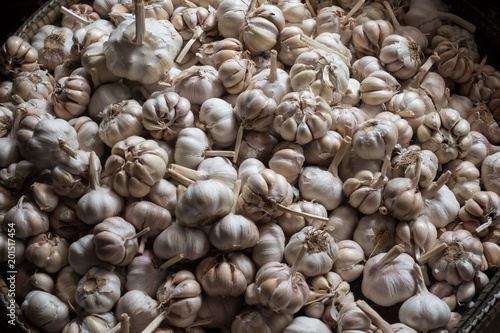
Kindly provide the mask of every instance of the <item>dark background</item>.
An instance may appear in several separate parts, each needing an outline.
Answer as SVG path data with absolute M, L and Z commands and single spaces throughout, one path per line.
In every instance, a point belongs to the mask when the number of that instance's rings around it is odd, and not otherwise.
M 0 0 L 0 46 L 11 35 L 13 35 L 20 26 L 39 8 L 46 2 L 42 0 Z M 477 35 L 476 39 L 480 47 L 482 55 L 487 54 L 495 65 L 500 64 L 500 35 L 496 36 L 489 34 Z M 494 0 L 476 0 L 471 2 L 478 8 L 489 18 L 498 25 L 500 21 L 500 1 Z M 484 333 L 499 333 L 500 316 L 497 316 Z M 466 18 L 469 13 L 465 11 L 460 12 L 460 8 L 456 8 L 461 1 L 444 0 L 448 3 L 452 5 L 452 11 Z M 12 332 L 12 327 L 5 326 L 4 315 L 1 310 L 2 317 L 0 319 L 0 331 L 5 332 Z M 473 18 L 467 18 L 475 23 Z

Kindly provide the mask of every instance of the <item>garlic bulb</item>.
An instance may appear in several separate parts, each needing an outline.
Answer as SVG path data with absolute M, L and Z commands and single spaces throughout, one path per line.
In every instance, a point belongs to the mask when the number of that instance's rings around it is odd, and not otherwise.
M 479 239 L 473 237 L 469 231 L 465 230 L 459 230 L 455 231 L 446 231 L 439 237 L 437 245 L 446 244 L 445 249 L 440 252 L 433 254 L 429 259 L 428 264 L 432 271 L 432 275 L 439 281 L 446 281 L 453 285 L 457 285 L 464 281 L 468 281 L 472 280 L 474 276 L 481 266 L 481 257 L 483 253 L 483 248 Z
M 71 119 L 67 122 L 72 126 L 73 126 L 77 133 L 77 137 L 79 144 L 79 149 L 89 152 L 94 151 L 99 158 L 104 154 L 104 145 L 99 137 L 98 132 L 99 125 L 90 118 L 86 116 L 82 116 L 80 117 Z
M 357 226 L 358 222 L 358 218 L 356 210 L 347 204 L 343 204 L 332 210 L 329 216 L 329 221 L 326 223 L 324 228 L 334 237 L 337 242 L 344 240 L 348 240 L 352 239 L 353 234 Z
M 499 72 L 492 66 L 486 64 L 486 58 L 483 58 L 482 62 L 474 65 L 475 69 L 469 80 L 462 84 L 459 89 L 460 94 L 468 97 L 475 103 L 477 103 L 490 100 L 495 90 L 498 90 L 499 84 L 498 78 Z
M 138 230 L 143 230 L 148 229 L 149 231 L 145 237 L 151 238 L 156 236 L 170 225 L 172 220 L 170 212 L 165 208 L 148 201 L 136 201 L 130 203 L 126 206 L 124 218 L 129 222 Z M 141 242 L 141 249 L 145 244 L 145 238 Z
M 474 232 L 483 237 L 487 232 L 488 227 L 496 228 L 499 222 L 500 212 L 500 196 L 494 192 L 488 191 L 478 191 L 472 195 L 472 197 L 466 201 L 464 205 L 460 209 L 458 215 L 464 226 L 464 229 L 468 230 L 472 233 Z
M 423 59 L 423 54 L 417 42 L 413 38 L 406 36 L 401 36 L 397 34 L 386 36 L 382 43 L 379 56 L 380 61 L 385 64 L 385 69 L 399 79 L 408 79 L 414 76 L 420 67 Z
M 281 332 L 286 333 L 330 333 L 331 331 L 329 327 L 319 319 L 307 317 L 308 316 L 300 316 L 293 319 L 294 320 Z
M 34 36 L 31 44 L 38 52 L 38 62 L 45 68 L 52 71 L 58 65 L 69 59 L 72 43 L 73 33 L 70 29 L 63 27 L 57 27 L 53 25 L 44 25 Z
M 63 14 L 63 17 L 61 22 L 61 26 L 71 29 L 75 31 L 84 26 L 96 20 L 100 19 L 99 14 L 93 10 L 92 6 L 85 4 L 76 4 L 62 10 Z
M 274 147 L 274 153 L 272 157 L 268 163 L 270 169 L 284 176 L 290 184 L 294 185 L 297 181 L 300 173 L 301 173 L 303 164 L 305 159 L 302 146 L 294 143 L 287 142 L 283 142 Z
M 147 199 L 161 207 L 165 208 L 169 211 L 172 216 L 175 211 L 175 206 L 177 201 L 176 186 L 172 183 L 164 179 L 162 179 L 156 183 L 152 186 L 150 191 L 147 197 Z
M 328 5 L 322 8 L 318 7 L 317 15 L 316 19 L 317 33 L 318 35 L 326 32 L 331 33 L 336 33 L 340 35 L 342 43 L 346 45 L 350 42 L 355 24 L 354 19 L 350 16 L 360 7 L 356 6 L 346 16 L 342 7 L 334 6 L 328 6 Z
M 352 33 L 352 43 L 359 58 L 364 55 L 378 56 L 380 54 L 383 41 L 390 35 L 393 33 L 393 28 L 392 24 L 384 20 L 371 20 L 355 27 Z
M 69 248 L 68 258 L 68 262 L 71 267 L 76 273 L 80 275 L 84 275 L 88 272 L 90 268 L 95 267 L 101 267 L 109 269 L 113 269 L 113 266 L 109 264 L 98 259 L 95 252 L 94 235 L 90 234 L 82 237 L 71 244 Z
M 421 157 L 419 185 L 424 188 L 429 186 L 436 177 L 439 166 L 438 160 L 435 154 L 429 150 L 422 150 L 418 145 L 411 145 L 406 149 L 404 149 L 392 159 L 391 178 L 399 177 L 414 178 L 417 165 L 417 156 Z
M 43 332 L 50 333 L 60 332 L 70 321 L 69 313 L 69 309 L 66 304 L 65 304 L 55 296 L 47 292 L 37 290 L 29 292 L 21 306 L 21 308 L 24 314 L 30 322 L 34 323 L 41 328 Z
M 200 283 L 203 289 L 208 295 L 221 297 L 230 296 L 236 296 L 243 295 L 249 283 L 253 281 L 255 274 L 255 268 L 252 260 L 242 253 L 238 252 L 230 252 L 232 253 L 211 257 L 207 257 L 200 262 L 196 268 L 196 278 Z
M 321 229 L 324 223 L 325 222 L 317 219 L 316 220 L 313 216 L 325 217 L 327 216 L 327 212 L 325 207 L 319 203 L 307 201 L 303 200 L 292 204 L 288 207 L 295 211 L 307 213 L 313 215 L 310 217 L 290 214 L 292 213 L 286 212 L 277 218 L 277 222 L 281 227 L 287 236 L 291 236 L 296 233 L 300 231 L 307 226 L 312 226 Z
M 191 127 L 194 123 L 194 116 L 191 110 L 191 103 L 185 98 L 180 96 L 174 92 L 165 92 L 153 95 L 143 104 L 142 108 L 143 118 L 142 122 L 145 129 L 149 131 L 153 138 L 158 139 L 163 139 L 166 141 L 171 141 L 176 139 L 180 130 L 184 128 Z
M 418 127 L 417 134 L 418 139 L 422 144 L 422 148 L 430 150 L 434 152 L 438 158 L 439 163 L 447 163 L 456 158 L 461 158 L 465 156 L 471 145 L 470 125 L 466 120 L 461 118 L 458 111 L 449 108 L 445 108 L 437 113 L 430 113 L 425 116 L 423 124 Z
M 369 259 L 366 263 L 363 272 L 362 291 L 364 296 L 370 299 L 379 305 L 386 306 L 390 306 L 406 300 L 414 294 L 416 289 L 416 285 L 412 273 L 414 262 L 413 258 L 407 254 L 403 253 L 404 249 L 400 246 L 396 245 L 388 253 L 381 253 Z
M 383 194 L 382 195 L 385 206 L 380 207 L 385 214 L 385 207 L 396 218 L 406 221 L 410 221 L 416 218 L 421 214 L 424 204 L 422 195 L 418 190 L 418 184 L 421 172 L 422 157 L 418 154 L 417 157 L 414 178 L 394 178 L 388 181 L 383 190 Z
M 179 53 L 182 43 L 182 38 L 168 20 L 158 20 L 149 18 L 145 18 L 144 7 L 144 1 L 140 0 L 135 3 L 135 10 L 136 16 L 119 24 L 117 28 L 110 34 L 109 38 L 104 44 L 103 50 L 106 57 L 106 64 L 110 72 L 117 76 L 140 82 L 143 84 L 152 84 L 158 81 L 163 77 L 164 73 L 168 72 L 173 65 L 174 57 Z
M 209 98 L 220 98 L 224 92 L 224 87 L 220 79 L 219 79 L 217 70 L 210 66 L 192 66 L 187 69 L 182 71 L 173 81 L 175 88 L 175 92 L 181 96 L 189 100 L 190 103 L 200 105 Z
M 51 99 L 54 106 L 54 110 L 57 116 L 66 120 L 74 118 L 81 115 L 86 111 L 88 103 L 90 102 L 90 98 L 91 88 L 86 79 L 78 75 L 72 75 L 63 78 L 58 81 L 54 89 Z
M 53 86 L 55 85 L 55 81 L 53 77 L 46 71 L 40 69 L 30 72 L 22 72 L 13 80 L 12 91 L 12 95 L 17 95 L 25 101 L 29 102 L 30 99 L 47 99 L 53 91 Z
M 304 41 L 303 41 L 301 37 L 304 33 L 301 28 L 294 26 L 290 26 L 284 28 L 279 36 L 279 48 L 278 59 L 286 65 L 291 66 L 295 63 L 296 58 L 302 53 L 310 51 L 308 44 Z
M 183 129 L 179 133 L 175 146 L 174 155 L 175 162 L 180 165 L 189 168 L 196 169 L 200 163 L 204 160 L 206 151 L 210 148 L 209 140 L 205 133 L 201 129 L 188 127 Z
M 365 255 L 363 250 L 357 242 L 349 240 L 343 240 L 336 243 L 339 249 L 339 254 L 337 259 L 334 263 L 333 272 L 337 273 L 343 280 L 347 282 L 351 282 L 355 280 L 361 276 L 363 272 L 364 267 Z
M 211 321 L 203 325 L 203 327 L 210 328 L 218 328 L 220 329 L 229 328 L 236 315 L 243 309 L 243 301 L 242 297 L 227 297 L 223 298 L 217 297 L 212 297 L 202 293 L 202 306 L 198 314 L 198 319 L 202 320 Z M 197 331 L 194 333 L 202 333 L 206 331 Z
M 353 302 L 343 306 L 340 312 L 337 316 L 338 322 L 338 332 L 369 332 L 370 328 L 372 324 L 371 319 L 358 307 L 357 303 Z
M 250 52 L 257 54 L 271 50 L 277 42 L 278 36 L 285 26 L 285 20 L 281 11 L 277 6 L 264 4 L 250 12 L 250 14 L 246 16 L 245 23 L 241 28 L 239 38 Z
M 74 319 L 64 327 L 62 333 L 67 333 L 80 332 L 85 333 L 89 332 L 102 333 L 108 332 L 110 330 L 118 324 L 118 320 L 112 312 L 106 312 L 108 313 L 87 315 L 83 317 L 78 317 Z
M 287 314 L 293 314 L 297 312 L 304 306 L 307 301 L 309 289 L 304 277 L 301 273 L 296 271 L 296 267 L 290 267 L 284 264 L 277 262 L 268 262 L 261 267 L 257 272 L 255 278 L 255 282 L 249 285 L 246 291 L 245 300 L 247 304 L 261 304 L 276 312 Z M 302 260 L 298 257 L 297 264 Z
M 23 160 L 16 163 L 12 163 L 6 168 L 0 170 L 0 183 L 4 186 L 15 191 L 19 191 L 23 189 L 29 180 L 36 174 L 38 170 L 34 164 L 27 160 Z M 49 195 L 52 201 L 57 201 L 58 199 L 54 198 L 50 193 Z M 15 204 L 13 202 L 12 206 Z
M 486 157 L 483 162 L 481 166 L 481 179 L 484 186 L 486 190 L 494 192 L 498 194 L 500 193 L 500 184 L 498 180 L 499 179 L 498 166 L 499 161 L 500 153 L 495 153 Z
M 82 276 L 76 273 L 70 266 L 66 266 L 59 271 L 56 281 L 55 285 L 54 294 L 65 303 L 76 304 L 75 298 L 75 294 L 78 284 L 78 283 Z
M 251 175 L 243 187 L 240 195 L 238 198 L 238 205 L 242 210 L 244 215 L 256 222 L 268 222 L 273 218 L 277 217 L 283 214 L 283 210 L 279 210 L 281 206 L 288 206 L 292 203 L 293 193 L 291 185 L 287 182 L 285 177 L 276 173 L 270 169 L 266 169 L 257 174 Z
M 246 59 L 248 58 L 244 53 L 245 50 L 242 42 L 235 38 L 225 38 L 225 39 L 215 42 L 213 49 L 213 61 L 214 67 L 218 69 L 224 62 L 231 59 L 240 60 Z
M 154 297 L 158 289 L 166 276 L 166 271 L 159 268 L 158 265 L 159 259 L 154 256 L 153 252 L 149 250 L 145 250 L 143 254 L 138 256 L 134 257 L 127 267 L 126 286 L 126 290 L 130 291 L 133 290 L 137 290 L 144 291 L 148 296 Z M 148 280 L 148 284 L 143 284 L 145 277 Z
M 340 128 L 334 130 L 329 130 L 326 134 L 319 138 L 313 140 L 309 143 L 304 146 L 304 153 L 305 161 L 310 164 L 322 166 L 326 166 L 330 165 L 336 153 L 339 151 L 341 143 L 343 139 L 341 134 L 339 134 Z M 336 120 L 334 114 L 332 114 L 333 122 L 334 124 Z M 332 127 L 334 126 L 332 123 Z
M 408 123 L 415 132 L 422 123 L 427 109 L 425 103 L 422 99 L 417 92 L 412 91 L 408 90 L 404 90 L 399 93 L 394 95 L 386 104 L 387 110 L 392 112 L 400 116 L 404 119 L 408 121 Z
M 99 137 L 108 147 L 112 148 L 118 142 L 126 139 L 131 136 L 140 135 L 144 129 L 142 124 L 143 118 L 142 106 L 135 100 L 131 99 L 129 100 L 124 100 L 118 103 L 114 103 L 107 106 L 103 109 L 102 114 L 103 118 L 99 125 Z
M 123 207 L 123 198 L 106 186 L 101 186 L 99 178 L 100 178 L 101 169 L 100 160 L 94 152 L 90 152 L 89 171 L 91 190 L 81 197 L 77 203 L 76 212 L 77 216 L 85 223 L 93 225 L 98 223 L 108 217 L 115 216 L 119 214 Z
M 360 97 L 363 102 L 367 104 L 372 106 L 381 104 L 390 101 L 393 96 L 399 91 L 400 85 L 396 79 L 392 75 L 385 71 L 381 70 L 374 72 L 370 74 L 364 79 L 360 83 Z
M 300 263 L 296 263 L 296 270 L 307 276 L 314 276 L 324 274 L 331 270 L 335 261 L 338 256 L 338 248 L 333 237 L 325 231 L 311 226 L 306 226 L 300 231 L 294 234 L 290 239 L 285 248 L 284 256 L 286 261 L 290 264 L 296 261 L 303 247 L 307 249 Z
M 427 290 L 423 277 L 422 272 L 418 264 L 414 264 L 414 267 L 412 273 L 416 280 L 416 294 L 405 301 L 400 308 L 398 316 L 401 322 L 419 331 L 427 331 L 431 329 L 438 328 L 446 325 L 450 318 L 451 312 L 447 304 Z
M 138 245 L 136 231 L 134 226 L 120 217 L 114 216 L 105 219 L 93 227 L 95 250 L 97 258 L 101 260 L 117 266 L 125 266 L 129 264 L 138 251 Z
M 193 324 L 202 305 L 201 288 L 200 284 L 196 280 L 194 274 L 186 270 L 170 273 L 164 283 L 158 289 L 156 297 L 158 299 L 160 308 L 165 310 L 159 318 L 163 317 L 168 324 L 180 327 L 187 327 Z
M 273 124 L 274 130 L 280 134 L 286 141 L 291 141 L 303 145 L 326 134 L 332 123 L 332 119 L 330 114 L 328 105 L 322 97 L 314 95 L 312 91 L 305 91 L 295 92 L 285 95 L 277 108 Z
M 309 52 L 305 52 L 299 55 L 296 60 L 290 71 L 291 86 L 294 91 L 299 92 L 309 88 L 314 95 L 323 97 L 329 105 L 333 105 L 338 104 L 345 93 L 347 89 L 349 76 L 349 70 L 347 66 L 341 58 L 335 54 L 320 50 L 314 50 Z
M 38 235 L 38 234 L 47 232 L 49 228 L 49 222 L 47 213 L 40 210 L 35 202 L 27 201 L 25 196 L 21 196 L 16 205 L 9 209 L 3 217 L 3 230 L 6 232 L 13 227 L 15 231 L 16 238 L 24 239 L 25 238 Z
M 214 146 L 221 148 L 226 148 L 230 146 L 235 142 L 238 130 L 237 120 L 235 114 L 231 105 L 223 100 L 218 98 L 210 98 L 202 103 L 199 113 L 199 121 L 206 129 Z
M 470 127 L 472 131 L 476 131 L 481 133 L 493 144 L 500 144 L 500 128 L 497 122 L 494 118 L 490 110 L 485 104 L 480 103 L 475 107 L 470 110 L 466 119 L 470 123 Z
M 2 46 L 0 50 L 0 71 L 2 74 L 7 76 L 12 74 L 15 78 L 20 72 L 30 72 L 36 70 L 38 67 L 38 52 L 35 48 L 18 36 L 10 36 Z
M 68 147 L 63 148 L 65 152 L 61 157 L 51 174 L 52 176 L 52 189 L 58 194 L 73 199 L 78 199 L 90 190 L 89 181 L 89 159 L 90 153 L 80 150 L 73 150 Z
M 395 237 L 396 223 L 395 219 L 389 216 L 381 214 L 377 212 L 377 213 L 366 215 L 360 218 L 353 235 L 353 240 L 357 242 L 363 249 L 365 256 L 369 257 L 382 252 L 386 252 L 395 245 Z
M 75 295 L 75 299 L 78 305 L 84 308 L 87 313 L 102 313 L 110 311 L 116 303 L 120 297 L 120 288 L 121 284 L 120 279 L 117 274 L 102 268 L 92 267 L 79 282 Z
M 248 8 L 248 4 L 240 0 L 222 0 L 219 4 L 216 14 L 217 22 L 217 27 L 221 35 L 225 38 L 238 38 L 240 28 L 245 24 L 246 14 Z
M 129 315 L 129 327 L 130 333 L 138 333 L 145 329 L 151 321 L 152 321 L 158 316 L 160 312 L 157 301 L 140 290 L 131 290 L 126 293 L 120 298 L 116 304 L 115 317 L 120 318 L 125 313 Z
M 174 223 L 159 234 L 156 238 L 153 245 L 154 254 L 161 259 L 173 259 L 177 261 L 184 258 L 187 260 L 196 260 L 206 255 L 210 248 L 210 243 L 207 236 L 202 230 L 194 228 L 189 228 L 182 226 L 178 223 Z
M 259 240 L 253 248 L 252 254 L 252 258 L 256 266 L 260 267 L 269 262 L 279 262 L 283 259 L 285 244 L 285 235 L 281 227 L 277 224 L 272 222 L 268 222 L 259 227 Z
M 9 254 L 14 253 L 16 260 L 16 264 L 20 264 L 25 261 L 25 257 L 26 243 L 20 239 L 16 239 L 13 245 L 11 240 L 9 244 L 9 239 L 6 233 L 2 232 L 0 234 L 0 263 L 3 265 L 8 263 L 9 258 Z
M 108 106 L 115 103 L 119 103 L 125 100 L 131 99 L 132 95 L 130 90 L 127 86 L 122 83 L 111 83 L 109 84 L 104 84 L 98 87 L 94 92 L 91 97 L 88 107 L 88 111 L 91 118 L 99 122 L 103 119 L 104 115 L 103 110 Z
M 243 216 L 230 213 L 219 220 L 212 225 L 208 234 L 210 242 L 217 249 L 224 251 L 237 251 L 252 247 L 259 241 L 259 230 L 253 221 Z
M 103 84 L 108 84 L 116 82 L 121 78 L 110 72 L 106 65 L 106 58 L 103 52 L 104 45 L 104 41 L 100 41 L 89 45 L 82 51 L 81 56 L 81 61 L 82 65 L 85 69 L 91 76 L 92 83 L 95 90 Z
M 272 311 L 263 307 L 259 307 L 249 306 L 237 315 L 234 319 L 231 325 L 231 333 L 235 333 L 239 332 L 244 333 L 251 333 L 264 332 L 269 333 L 280 332 L 293 320 L 293 315 L 289 314 L 283 314 Z
M 223 85 L 228 93 L 233 94 L 238 94 L 247 89 L 251 82 L 253 76 L 256 71 L 255 64 L 252 60 L 243 58 L 245 59 L 229 59 L 223 62 L 219 67 L 218 72 L 218 76 Z
M 448 171 L 440 176 L 438 180 L 422 190 L 422 196 L 424 200 L 423 215 L 428 216 L 431 222 L 438 228 L 444 227 L 449 223 L 454 221 L 460 209 L 460 205 L 453 192 L 445 185 L 448 181 L 452 173 Z
M 459 83 L 463 83 L 469 80 L 474 70 L 474 62 L 468 48 L 462 46 L 457 42 L 447 41 L 443 41 L 434 48 L 434 50 L 440 58 L 436 63 L 438 72 L 445 78 L 450 78 Z
M 361 123 L 354 133 L 353 140 L 353 147 L 357 155 L 364 159 L 383 159 L 385 156 L 390 155 L 396 144 L 398 139 L 398 131 L 396 126 L 392 121 L 373 119 Z
M 34 264 L 38 267 L 43 269 L 49 273 L 53 273 L 57 272 L 68 264 L 68 255 L 69 245 L 67 241 L 54 234 L 47 232 L 48 233 L 43 233 L 31 238 L 26 247 L 26 259 Z
M 213 224 L 217 220 L 226 215 L 231 211 L 234 201 L 233 192 L 222 182 L 215 180 L 208 180 L 204 181 L 198 181 L 189 186 L 184 194 L 178 199 L 175 211 L 175 215 L 179 224 L 188 227 L 200 227 Z
M 124 140 L 116 143 L 111 151 L 111 155 L 106 161 L 103 177 L 107 177 L 107 182 L 111 189 L 120 195 L 125 196 L 131 196 L 139 198 L 146 196 L 149 192 L 152 186 L 164 176 L 167 168 L 168 160 L 167 152 L 154 141 L 137 136 L 129 136 Z

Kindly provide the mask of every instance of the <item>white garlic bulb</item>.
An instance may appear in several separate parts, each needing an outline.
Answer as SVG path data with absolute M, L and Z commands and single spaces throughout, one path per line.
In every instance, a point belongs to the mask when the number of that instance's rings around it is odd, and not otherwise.
M 139 135 L 143 132 L 143 127 L 142 123 L 143 119 L 143 107 L 135 100 L 132 99 L 128 100 L 124 100 L 118 103 L 114 103 L 109 105 L 104 108 L 101 114 L 103 118 L 99 125 L 99 137 L 108 147 L 112 148 L 118 142 L 126 139 L 131 136 Z
M 89 313 L 103 313 L 111 310 L 120 297 L 120 288 L 121 284 L 120 279 L 117 274 L 102 268 L 92 267 L 79 282 L 75 295 L 75 297 L 77 304 L 85 309 Z
M 257 266 L 262 266 L 268 262 L 274 261 L 279 263 L 283 259 L 285 244 L 285 235 L 281 227 L 277 224 L 272 222 L 268 222 L 259 227 L 259 241 L 254 247 L 252 253 L 252 258 Z
M 40 327 L 43 332 L 50 333 L 60 332 L 69 321 L 69 309 L 66 304 L 65 304 L 55 296 L 47 292 L 37 290 L 29 292 L 21 306 L 21 308 L 28 320 Z
M 329 327 L 319 319 L 302 316 L 298 316 L 281 332 L 286 333 L 332 333 Z
M 225 90 L 223 84 L 219 78 L 217 70 L 210 66 L 192 66 L 187 69 L 182 71 L 173 81 L 175 88 L 175 92 L 189 100 L 190 103 L 200 105 L 208 99 L 211 98 L 217 98 L 221 97 Z
M 211 98 L 202 103 L 199 113 L 199 120 L 201 124 L 203 124 L 209 134 L 214 146 L 220 148 L 226 148 L 230 146 L 235 142 L 238 130 L 238 125 L 233 107 L 230 104 L 223 100 L 218 98 Z
M 70 54 L 72 43 L 73 33 L 70 29 L 63 27 L 57 27 L 53 25 L 46 25 L 41 27 L 37 34 L 33 37 L 32 46 L 38 51 L 39 59 L 39 63 L 45 68 L 53 71 L 55 67 L 70 58 Z
M 398 139 L 398 131 L 396 126 L 392 121 L 373 119 L 360 124 L 354 133 L 353 142 L 353 147 L 357 155 L 364 159 L 383 159 L 385 156 L 390 155 L 396 144 Z

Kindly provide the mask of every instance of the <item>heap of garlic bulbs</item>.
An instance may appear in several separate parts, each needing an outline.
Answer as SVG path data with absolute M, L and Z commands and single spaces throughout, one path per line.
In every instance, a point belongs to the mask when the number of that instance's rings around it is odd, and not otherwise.
M 44 26 L 30 42 L 11 36 L 0 49 L 0 144 L 0 259 L 3 265 L 10 264 L 15 249 L 16 297 L 27 320 L 44 332 L 251 332 L 351 332 L 452 330 L 461 316 L 500 265 L 500 73 L 479 56 L 471 24 L 449 13 L 441 0 L 269 0 L 95 0 L 92 5 L 76 5 L 63 10 L 62 26 Z M 367 303 L 398 307 L 399 317 L 382 319 Z

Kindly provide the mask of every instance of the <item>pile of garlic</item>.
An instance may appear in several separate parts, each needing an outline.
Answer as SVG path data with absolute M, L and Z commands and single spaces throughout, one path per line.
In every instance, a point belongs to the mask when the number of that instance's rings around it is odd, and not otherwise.
M 62 26 L 43 26 L 30 43 L 11 36 L 0 49 L 0 71 L 6 80 L 0 83 L 0 247 L 2 267 L 7 263 L 9 238 L 15 237 L 16 267 L 16 297 L 27 320 L 44 332 L 260 332 L 285 333 L 298 332 L 453 331 L 463 312 L 489 281 L 488 274 L 500 266 L 500 146 L 500 73 L 480 58 L 473 36 L 474 26 L 453 15 L 440 0 L 326 0 L 95 0 L 92 5 L 75 5 L 63 10 Z M 399 306 L 398 323 L 389 323 L 364 301 L 384 307 Z M 364 300 L 356 300 L 349 283 L 360 284 Z

